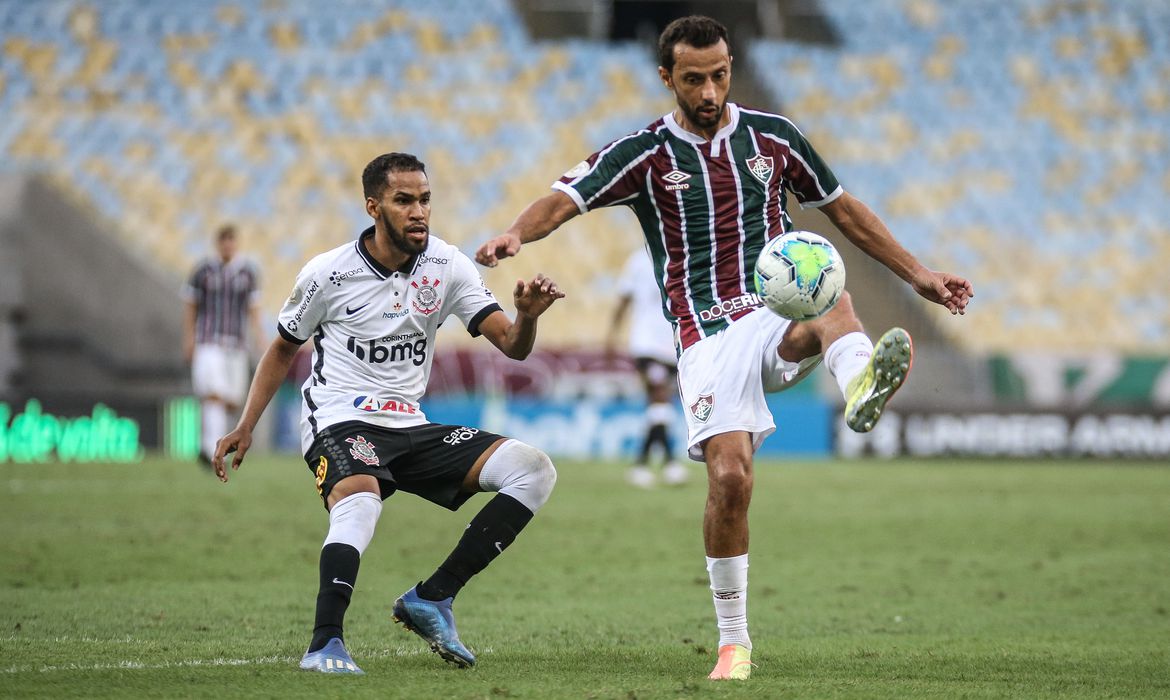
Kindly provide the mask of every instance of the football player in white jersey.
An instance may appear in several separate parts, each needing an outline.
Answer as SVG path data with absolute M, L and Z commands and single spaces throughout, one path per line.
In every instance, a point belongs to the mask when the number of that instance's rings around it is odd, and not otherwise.
M 617 333 L 626 317 L 630 316 L 627 352 L 634 362 L 646 393 L 645 432 L 636 462 L 626 475 L 631 484 L 643 488 L 653 487 L 657 475 L 650 467 L 650 455 L 655 445 L 659 446 L 663 460 L 662 481 L 669 485 L 677 485 L 688 481 L 688 469 L 673 458 L 669 427 L 675 415 L 671 397 L 676 394 L 677 354 L 672 326 L 665 318 L 650 255 L 644 246 L 628 257 L 618 284 L 619 297 L 612 316 L 606 343 L 608 353 L 615 353 Z
M 436 330 L 446 318 L 454 314 L 473 336 L 483 335 L 510 358 L 525 359 L 534 345 L 538 318 L 563 293 L 543 275 L 514 285 L 515 321 L 508 318 L 482 280 L 474 264 L 455 247 L 429 234 L 431 193 L 423 163 L 410 154 L 390 153 L 375 158 L 363 171 L 365 206 L 374 223 L 357 240 L 315 257 L 302 270 L 279 316 L 278 334 L 258 365 L 238 426 L 218 442 L 212 465 L 220 479 L 227 482 L 225 455 L 235 452 L 231 467 L 238 470 L 251 444 L 254 426 L 287 373 L 299 346 L 311 338 L 314 344 L 313 371 L 303 386 L 302 451 L 329 514 L 330 527 L 320 554 L 320 581 L 313 638 L 299 666 L 305 670 L 361 674 L 343 645 L 342 622 L 355 585 L 361 556 L 370 542 L 385 499 L 399 489 L 454 510 L 479 490 L 498 492 L 473 519 L 450 555 L 431 576 L 406 592 L 393 605 L 393 618 L 424 639 L 443 659 L 463 668 L 474 665 L 475 657 L 458 638 L 451 603 L 461 588 L 508 546 L 550 496 L 557 472 L 546 454 L 523 443 L 471 427 L 429 423 L 419 403 L 427 385 Z

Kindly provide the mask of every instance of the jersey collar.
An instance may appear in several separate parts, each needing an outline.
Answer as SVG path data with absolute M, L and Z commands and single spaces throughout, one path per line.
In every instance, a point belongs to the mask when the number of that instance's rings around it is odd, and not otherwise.
M 398 270 L 390 270 L 375 259 L 368 251 L 362 241 L 372 240 L 375 232 L 375 227 L 371 226 L 360 234 L 355 243 L 355 247 L 359 255 L 380 278 L 385 279 L 395 272 L 405 273 L 409 274 L 413 273 L 421 257 L 420 253 L 416 254 L 407 259 Z M 428 236 L 428 249 L 431 242 Z
M 738 126 L 739 114 L 739 108 L 735 103 L 727 102 L 726 107 L 730 117 L 728 124 L 717 131 L 715 135 L 710 141 L 711 145 L 712 157 L 717 157 L 720 153 L 721 143 L 729 139 Z M 707 138 L 684 129 L 675 119 L 672 111 L 663 117 L 665 123 L 670 132 L 680 139 L 696 145 L 708 143 Z

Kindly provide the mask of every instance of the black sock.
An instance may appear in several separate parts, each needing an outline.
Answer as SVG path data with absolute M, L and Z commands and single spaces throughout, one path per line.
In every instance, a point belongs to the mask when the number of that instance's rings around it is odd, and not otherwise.
M 446 560 L 430 578 L 418 585 L 416 591 L 421 598 L 434 601 L 446 599 L 457 594 L 470 578 L 481 571 L 496 557 L 513 542 L 517 535 L 533 517 L 533 512 L 513 497 L 501 493 L 496 495 L 473 519 L 456 546 Z
M 331 639 L 335 637 L 343 639 L 342 628 L 344 616 L 350 602 L 360 563 L 360 555 L 357 549 L 347 544 L 331 543 L 324 546 L 320 555 L 320 585 L 317 600 L 314 633 L 308 651 L 312 652 L 320 649 Z
M 637 464 L 642 465 L 649 465 L 650 452 L 654 443 L 654 429 L 659 426 L 655 424 L 648 429 L 643 440 L 638 459 Z
M 647 439 L 647 444 L 646 451 L 648 454 L 651 444 L 660 444 L 664 460 L 671 461 L 671 452 L 666 424 L 658 423 L 651 426 Z

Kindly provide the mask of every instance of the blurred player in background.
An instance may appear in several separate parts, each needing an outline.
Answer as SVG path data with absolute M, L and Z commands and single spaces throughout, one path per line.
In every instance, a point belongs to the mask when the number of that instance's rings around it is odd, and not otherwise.
M 200 460 L 209 465 L 218 438 L 227 431 L 243 403 L 248 386 L 249 349 L 259 347 L 261 337 L 258 308 L 259 276 L 254 263 L 239 255 L 238 233 L 233 225 L 223 225 L 215 235 L 215 255 L 199 262 L 193 271 L 185 288 L 186 310 L 184 320 L 184 357 L 191 364 L 193 389 L 201 404 Z
M 926 268 L 895 240 L 883 223 L 866 205 L 843 190 L 827 165 L 791 121 L 779 115 L 747 109 L 727 101 L 732 71 L 726 28 L 708 17 L 692 16 L 673 21 L 658 38 L 659 76 L 676 100 L 677 108 L 640 131 L 618 139 L 565 173 L 550 194 L 530 204 L 506 232 L 482 245 L 476 259 L 487 266 L 520 252 L 521 244 L 539 240 L 573 217 L 600 207 L 623 204 L 635 211 L 654 259 L 654 272 L 680 341 L 679 378 L 691 456 L 707 463 L 709 489 L 703 528 L 708 570 L 719 631 L 719 654 L 710 679 L 747 679 L 751 672 L 751 642 L 747 629 L 748 509 L 752 494 L 754 451 L 775 426 L 764 396 L 797 382 L 823 360 L 846 398 L 845 422 L 853 431 L 871 431 L 889 398 L 905 379 L 912 361 L 911 340 L 903 329 L 890 329 L 875 346 L 864 334 L 847 292 L 828 314 L 809 322 L 791 322 L 763 309 L 754 289 L 753 265 L 765 242 L 790 229 L 786 189 L 804 206 L 819 207 L 848 239 L 910 284 L 919 295 L 962 314 L 974 291 L 964 278 Z
M 385 499 L 399 489 L 455 511 L 478 491 L 498 492 L 470 522 L 453 551 L 432 575 L 399 597 L 393 605 L 393 618 L 424 639 L 445 660 L 463 668 L 474 665 L 475 657 L 459 639 L 452 611 L 453 599 L 467 582 L 507 548 L 551 494 L 557 472 L 546 454 L 521 442 L 470 427 L 429 423 L 419 403 L 428 383 L 437 329 L 448 316 L 456 316 L 474 337 L 482 335 L 509 357 L 523 360 L 534 346 L 538 317 L 563 295 L 547 277 L 517 282 L 513 291 L 517 319 L 511 321 L 485 286 L 473 263 L 454 246 L 429 235 L 431 193 L 423 163 L 410 154 L 393 153 L 380 156 L 367 165 L 362 175 L 366 211 L 375 222 L 355 241 L 317 256 L 303 268 L 279 317 L 278 334 L 259 364 L 238 427 L 220 440 L 214 455 L 214 470 L 226 482 L 225 455 L 236 452 L 232 467 L 238 469 L 251 445 L 253 428 L 286 375 L 299 347 L 311 338 L 315 348 L 312 374 L 303 386 L 302 451 L 329 514 L 329 529 L 319 559 L 320 583 L 313 636 L 299 667 L 325 673 L 361 673 L 345 648 L 342 625 L 355 586 L 361 555 L 369 545 Z
M 672 397 L 676 395 L 676 355 L 672 327 L 663 316 L 661 295 L 654 281 L 654 272 L 648 251 L 643 248 L 633 252 L 628 258 L 619 281 L 619 300 L 615 307 L 607 337 L 607 354 L 615 355 L 619 329 L 628 314 L 630 318 L 627 352 L 634 362 L 643 384 L 647 400 L 645 415 L 645 433 L 636 463 L 628 473 L 629 483 L 642 488 L 652 487 L 656 481 L 656 474 L 650 467 L 651 452 L 655 446 L 659 447 L 663 461 L 662 481 L 670 486 L 685 483 L 689 476 L 687 468 L 675 460 L 670 442 L 669 426 L 674 417 Z

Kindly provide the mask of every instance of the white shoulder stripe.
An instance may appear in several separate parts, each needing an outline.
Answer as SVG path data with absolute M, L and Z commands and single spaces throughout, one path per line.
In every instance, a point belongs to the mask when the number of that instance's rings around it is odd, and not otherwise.
M 760 132 L 761 136 L 781 144 L 787 148 L 789 153 L 801 163 L 804 167 L 805 171 L 809 173 L 818 191 L 822 195 L 822 199 L 818 201 L 822 204 L 827 203 L 832 195 L 823 188 L 816 173 L 801 156 L 795 149 L 792 149 L 790 143 L 786 140 L 771 134 Z
M 593 174 L 593 173 L 606 155 L 622 143 L 628 140 L 638 137 L 642 135 L 652 133 L 648 130 L 642 129 L 616 140 L 600 151 L 596 160 L 592 166 L 582 175 L 572 180 L 567 184 L 574 186 L 583 179 Z

